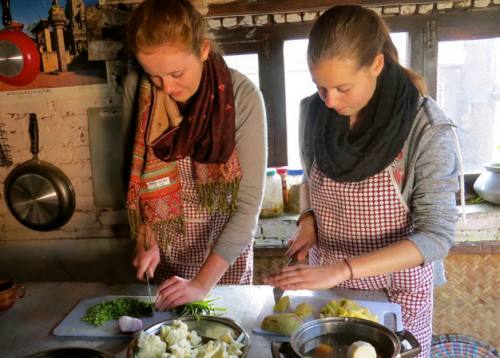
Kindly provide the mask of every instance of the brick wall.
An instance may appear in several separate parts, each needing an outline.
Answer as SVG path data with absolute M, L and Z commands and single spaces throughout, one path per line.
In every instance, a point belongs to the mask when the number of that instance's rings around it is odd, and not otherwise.
M 94 206 L 87 117 L 87 109 L 91 107 L 100 107 L 112 105 L 115 100 L 109 93 L 107 85 L 89 85 L 85 86 L 0 92 L 0 123 L 4 124 L 8 143 L 11 149 L 14 165 L 10 167 L 0 167 L 0 240 L 23 240 L 47 238 L 67 238 L 112 236 L 114 225 L 126 225 L 125 213 L 112 210 L 98 209 Z M 18 223 L 8 210 L 4 198 L 4 180 L 16 165 L 31 159 L 28 129 L 28 117 L 30 112 L 36 113 L 38 117 L 40 138 L 39 143 L 40 150 L 39 158 L 57 166 L 68 176 L 74 187 L 76 195 L 76 210 L 70 221 L 61 229 L 42 233 L 31 230 Z

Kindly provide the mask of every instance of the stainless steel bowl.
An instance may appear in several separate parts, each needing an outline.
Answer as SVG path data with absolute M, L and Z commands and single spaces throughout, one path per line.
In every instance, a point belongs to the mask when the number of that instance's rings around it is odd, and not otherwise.
M 242 349 L 243 355 L 240 357 L 247 357 L 250 349 L 250 337 L 237 322 L 229 318 L 212 316 L 199 316 L 199 318 L 191 316 L 187 316 L 183 317 L 177 317 L 157 323 L 144 330 L 145 334 L 152 335 L 159 334 L 160 330 L 162 326 L 171 325 L 174 320 L 180 320 L 187 324 L 189 330 L 195 330 L 203 339 L 215 339 L 221 336 L 221 332 L 225 332 L 229 329 L 234 339 L 238 339 L 244 346 Z M 129 345 L 127 351 L 127 358 L 136 358 L 137 345 L 139 337 L 139 333 L 137 333 Z
M 69 357 L 76 358 L 114 358 L 115 356 L 109 353 L 104 352 L 96 349 L 91 348 L 77 347 L 64 347 L 62 348 L 57 348 L 51 349 L 41 352 L 36 353 L 28 356 L 25 358 L 65 358 Z
M 378 323 L 362 319 L 346 317 L 332 317 L 313 320 L 302 325 L 292 334 L 290 343 L 293 351 L 297 357 L 301 357 L 310 356 L 312 351 L 321 344 L 326 344 L 333 348 L 337 357 L 343 357 L 347 355 L 347 351 L 350 345 L 356 341 L 364 341 L 372 344 L 375 348 L 379 357 L 385 358 L 414 357 L 419 353 L 421 349 L 419 343 L 410 332 L 404 331 L 395 333 L 384 326 Z

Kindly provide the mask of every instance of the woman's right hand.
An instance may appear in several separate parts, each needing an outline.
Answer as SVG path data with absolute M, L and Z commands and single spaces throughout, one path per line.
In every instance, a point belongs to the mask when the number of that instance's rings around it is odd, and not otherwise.
M 160 257 L 159 248 L 156 241 L 153 230 L 148 226 L 142 223 L 137 230 L 136 246 L 135 255 L 133 262 L 133 266 L 137 269 L 136 276 L 141 281 L 145 279 L 145 274 L 146 272 L 149 278 L 154 278 L 154 272 L 160 261 Z M 149 248 L 146 250 L 145 244 L 147 241 Z
M 302 219 L 297 229 L 294 237 L 290 239 L 288 243 L 289 247 L 286 253 L 288 257 L 294 256 L 299 261 L 303 261 L 309 253 L 310 248 L 314 246 L 316 243 L 317 238 L 316 233 L 316 224 L 314 218 L 310 217 Z

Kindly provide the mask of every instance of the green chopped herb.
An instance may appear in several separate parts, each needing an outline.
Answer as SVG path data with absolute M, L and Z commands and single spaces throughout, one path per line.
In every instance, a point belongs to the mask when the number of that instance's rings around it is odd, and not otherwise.
M 179 316 L 195 316 L 198 320 L 200 315 L 216 315 L 219 313 L 226 311 L 226 308 L 217 307 L 212 303 L 218 299 L 205 299 L 207 300 L 196 301 L 183 305 L 174 308 L 172 311 Z
M 88 308 L 86 315 L 81 320 L 92 324 L 98 327 L 108 320 L 117 319 L 121 316 L 127 316 L 139 318 L 140 317 L 153 315 L 153 304 L 149 302 L 145 302 L 134 298 L 118 298 L 116 299 L 96 304 Z

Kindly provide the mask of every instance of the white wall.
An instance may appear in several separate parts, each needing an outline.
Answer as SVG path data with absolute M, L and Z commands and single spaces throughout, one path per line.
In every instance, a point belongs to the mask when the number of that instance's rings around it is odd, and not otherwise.
M 94 206 L 92 184 L 87 113 L 87 108 L 109 106 L 113 101 L 108 92 L 108 84 L 55 88 L 0 92 L 0 122 L 5 124 L 8 144 L 11 148 L 14 165 L 10 167 L 0 167 L 0 240 L 24 240 L 45 238 L 49 239 L 89 237 L 109 237 L 115 235 L 116 226 L 126 228 L 126 217 L 123 211 L 98 209 Z M 37 232 L 24 227 L 9 212 L 4 199 L 4 181 L 11 170 L 18 164 L 31 159 L 28 129 L 28 118 L 30 111 L 38 115 L 40 141 L 40 149 L 39 158 L 57 166 L 68 176 L 74 187 L 76 196 L 76 210 L 70 221 L 60 229 L 47 232 Z

